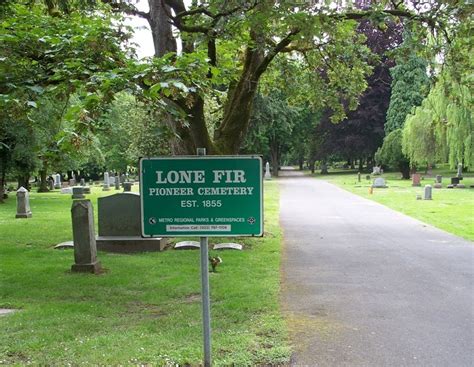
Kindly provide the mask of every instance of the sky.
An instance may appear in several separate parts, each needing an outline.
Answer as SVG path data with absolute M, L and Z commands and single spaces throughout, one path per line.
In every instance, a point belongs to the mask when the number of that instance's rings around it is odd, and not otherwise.
M 149 28 L 148 23 L 145 19 L 138 17 L 131 17 L 127 20 L 126 24 L 131 25 L 134 29 L 134 36 L 131 40 L 135 43 L 138 44 L 137 49 L 137 53 L 139 58 L 148 57 L 154 55 L 154 49 L 152 37 L 151 32 Z M 149 11 L 148 3 L 146 0 L 139 0 L 136 6 L 140 11 Z

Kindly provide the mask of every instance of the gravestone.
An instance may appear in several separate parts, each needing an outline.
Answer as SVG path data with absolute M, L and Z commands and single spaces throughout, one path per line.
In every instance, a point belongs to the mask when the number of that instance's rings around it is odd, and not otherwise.
M 73 249 L 74 247 L 74 242 L 72 241 L 64 241 L 66 242 L 62 242 L 54 246 L 54 249 Z
M 54 181 L 54 179 L 50 179 L 50 177 L 47 181 L 48 185 L 48 189 L 51 191 L 54 190 L 55 186 Z
M 377 166 L 375 166 L 374 165 L 372 174 L 375 175 L 380 175 L 381 173 L 381 167 Z
M 74 179 L 70 179 L 69 182 L 69 186 L 75 186 L 76 184 L 76 180 Z
M 30 218 L 32 217 L 32 213 L 30 208 L 29 199 L 29 193 L 27 189 L 26 190 L 23 186 L 18 189 L 16 194 L 17 198 L 17 212 L 15 217 L 18 218 Z
M 451 185 L 454 185 L 455 186 L 459 184 L 460 182 L 460 178 L 458 177 L 451 177 Z
M 56 174 L 52 177 L 54 177 L 54 188 L 56 189 L 60 189 L 61 187 L 61 178 L 60 174 Z
M 94 227 L 93 210 L 90 200 L 74 200 L 71 209 L 72 218 L 72 222 L 74 249 L 74 258 L 75 262 L 71 268 L 71 272 L 88 272 L 98 274 L 101 269 L 101 265 L 99 261 L 97 261 L 97 252 Z
M 384 178 L 380 177 L 379 177 L 375 179 L 372 186 L 374 188 L 387 188 L 386 183 Z
M 72 199 L 83 199 L 85 198 L 84 191 L 84 187 L 80 186 L 76 186 L 72 188 Z
M 89 186 L 93 186 L 94 184 L 93 180 L 91 178 L 89 181 Z
M 119 190 L 120 188 L 120 182 L 119 177 L 117 174 L 115 177 L 115 190 Z
M 412 186 L 421 186 L 421 175 L 418 173 L 413 173 L 412 178 Z
M 131 182 L 124 182 L 123 186 L 124 190 L 124 192 L 131 192 L 132 184 Z
M 164 238 L 141 238 L 141 219 L 140 194 L 128 192 L 126 193 L 118 193 L 110 196 L 98 198 L 98 236 L 96 240 L 98 249 L 113 252 L 125 252 L 162 251 L 167 242 Z
M 196 241 L 181 241 L 177 243 L 176 243 L 174 247 L 175 250 L 187 250 L 200 249 L 200 243 Z
M 114 176 L 110 176 L 109 174 L 109 185 L 115 185 L 115 178 Z
M 436 175 L 436 183 L 437 183 L 441 184 L 442 182 L 442 176 L 440 175 Z
M 85 179 L 83 178 L 81 178 L 80 182 L 80 186 L 85 186 L 86 184 Z
M 459 162 L 457 170 L 457 174 L 456 177 L 460 178 L 464 177 L 462 175 L 462 164 L 460 163 Z
M 109 177 L 109 173 L 105 171 L 104 176 L 103 191 L 109 191 L 110 189 Z
M 90 186 L 84 186 L 83 189 L 83 193 L 86 194 L 91 194 L 91 190 Z
M 221 243 L 213 246 L 213 250 L 228 250 L 226 249 L 233 250 L 242 250 L 243 246 L 241 244 L 235 243 Z
M 424 189 L 424 193 L 423 200 L 432 200 L 432 186 L 430 185 L 425 185 Z
M 272 179 L 270 171 L 270 166 L 269 162 L 266 162 L 265 169 L 265 174 L 264 176 L 265 180 L 270 180 Z
M 125 174 L 122 174 L 120 177 L 120 183 L 122 184 L 126 181 L 126 177 Z
M 71 187 L 62 187 L 60 193 L 63 194 L 67 194 L 71 195 L 73 192 L 73 188 Z

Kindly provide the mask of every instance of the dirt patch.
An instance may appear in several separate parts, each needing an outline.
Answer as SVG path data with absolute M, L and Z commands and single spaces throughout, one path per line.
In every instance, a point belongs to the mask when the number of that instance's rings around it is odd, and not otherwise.
M 200 302 L 201 300 L 201 294 L 199 293 L 192 293 L 184 297 L 184 303 L 191 303 Z

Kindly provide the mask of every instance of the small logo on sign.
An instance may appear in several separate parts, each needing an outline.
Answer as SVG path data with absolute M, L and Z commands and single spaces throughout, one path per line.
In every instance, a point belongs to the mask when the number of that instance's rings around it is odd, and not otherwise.
M 149 217 L 149 224 L 154 225 L 156 224 L 156 219 L 155 217 L 151 217 L 150 219 Z
M 255 224 L 256 221 L 254 217 L 249 217 L 247 220 L 247 222 L 251 225 Z

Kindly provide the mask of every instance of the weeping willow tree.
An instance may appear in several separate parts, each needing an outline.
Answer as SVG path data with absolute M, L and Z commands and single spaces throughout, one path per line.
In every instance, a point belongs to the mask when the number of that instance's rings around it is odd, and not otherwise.
M 473 26 L 466 23 L 461 26 L 452 43 L 450 51 L 446 56 L 445 65 L 439 76 L 438 80 L 420 106 L 416 108 L 412 114 L 408 115 L 404 125 L 402 142 L 403 152 L 410 160 L 411 165 L 422 164 L 433 162 L 448 162 L 453 170 L 461 162 L 465 168 L 474 168 L 474 127 L 472 118 L 473 112 L 473 97 L 472 92 L 473 88 L 472 73 L 473 62 L 471 57 L 473 49 L 473 43 L 469 35 Z M 455 61 L 457 66 L 453 67 Z

